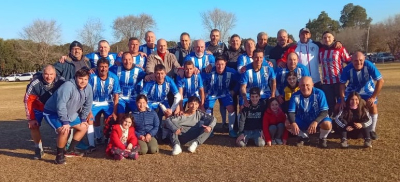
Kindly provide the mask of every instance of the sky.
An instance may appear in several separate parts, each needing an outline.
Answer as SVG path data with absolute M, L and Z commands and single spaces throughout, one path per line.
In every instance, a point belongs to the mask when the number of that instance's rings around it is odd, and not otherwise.
M 118 41 L 113 37 L 112 23 L 117 17 L 121 17 L 129 15 L 137 15 L 144 13 L 151 15 L 158 25 L 154 31 L 157 38 L 163 38 L 170 41 L 179 41 L 179 35 L 183 32 L 188 32 L 192 39 L 208 39 L 209 31 L 204 28 L 201 22 L 200 13 L 206 11 L 216 8 L 229 12 L 235 13 L 237 18 L 236 27 L 231 30 L 230 34 L 237 33 L 243 38 L 256 38 L 257 33 L 263 31 L 275 37 L 279 29 L 286 29 L 289 34 L 293 34 L 298 41 L 298 31 L 305 26 L 309 19 L 315 19 L 323 11 L 327 12 L 332 19 L 339 20 L 340 16 L 340 12 L 346 4 L 351 2 L 339 0 L 333 1 L 309 0 L 304 1 L 292 0 L 281 1 L 259 0 L 248 0 L 244 1 L 226 0 L 180 1 L 176 0 L 160 1 L 156 0 L 152 2 L 147 1 L 127 0 L 70 0 L 66 1 L 50 0 L 23 0 L 11 1 L 2 1 L 0 8 L 0 38 L 7 39 L 18 39 L 23 28 L 29 25 L 35 20 L 39 19 L 46 20 L 56 20 L 61 27 L 62 31 L 61 44 L 69 43 L 75 40 L 79 41 L 78 32 L 89 18 L 98 18 L 102 21 L 105 30 L 102 35 L 107 40 L 111 43 Z M 350 3 L 361 6 L 366 9 L 368 16 L 372 18 L 374 23 L 379 22 L 393 15 L 400 13 L 400 1 L 396 0 L 355 0 Z

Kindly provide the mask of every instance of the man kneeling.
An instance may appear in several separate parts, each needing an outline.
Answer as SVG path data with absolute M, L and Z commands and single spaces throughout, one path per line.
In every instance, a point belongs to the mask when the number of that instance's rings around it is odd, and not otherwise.
M 180 143 L 187 143 L 193 141 L 188 149 L 189 152 L 194 153 L 198 145 L 202 144 L 209 137 L 211 132 L 216 124 L 216 118 L 198 110 L 200 103 L 199 97 L 193 96 L 188 99 L 187 107 L 189 108 L 181 116 L 173 117 L 168 118 L 165 122 L 166 126 L 172 133 L 170 137 L 173 148 L 172 155 L 179 155 L 182 151 Z

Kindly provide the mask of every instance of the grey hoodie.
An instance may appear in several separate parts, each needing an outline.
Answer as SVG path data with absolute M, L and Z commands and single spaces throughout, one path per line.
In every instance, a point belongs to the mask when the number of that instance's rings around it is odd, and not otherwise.
M 72 80 L 66 82 L 50 97 L 46 103 L 44 108 L 44 112 L 50 114 L 56 114 L 59 116 L 59 120 L 65 125 L 66 125 L 75 120 L 79 115 L 81 121 L 85 121 L 91 110 L 93 99 L 93 95 L 91 87 L 89 83 L 83 90 L 79 90 L 79 89 L 74 79 L 70 79 Z

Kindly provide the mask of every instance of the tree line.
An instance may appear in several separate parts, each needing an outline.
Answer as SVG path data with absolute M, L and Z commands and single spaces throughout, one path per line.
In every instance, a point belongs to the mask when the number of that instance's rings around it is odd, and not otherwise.
M 320 41 L 323 32 L 329 30 L 336 33 L 336 39 L 341 41 L 350 52 L 358 50 L 373 52 L 386 52 L 397 53 L 400 49 L 400 14 L 390 17 L 383 21 L 371 25 L 372 19 L 367 14 L 366 9 L 360 6 L 350 3 L 344 6 L 339 20 L 332 20 L 324 10 L 316 19 L 310 20 L 304 25 L 311 30 L 313 40 Z M 40 70 L 42 65 L 52 63 L 58 60 L 60 56 L 68 54 L 69 44 L 60 44 L 62 32 L 62 29 L 56 20 L 45 20 L 37 19 L 22 29 L 20 33 L 20 39 L 14 39 L 4 40 L 0 38 L 0 76 L 5 76 L 14 73 L 20 73 Z M 127 50 L 127 42 L 130 37 L 136 37 L 143 41 L 145 36 L 146 31 L 155 29 L 157 26 L 156 22 L 151 15 L 150 14 L 129 15 L 116 18 L 112 23 L 113 35 L 117 43 L 111 44 L 111 52 L 117 52 Z M 225 11 L 217 8 L 211 10 L 202 12 L 198 15 L 201 17 L 204 30 L 207 34 L 213 29 L 219 29 L 221 34 L 221 40 L 228 42 L 232 29 L 236 26 L 237 18 L 235 13 Z M 99 18 L 89 18 L 86 22 L 78 31 L 78 35 L 77 40 L 84 44 L 84 53 L 88 53 L 94 51 L 97 47 L 97 42 L 104 38 L 102 34 L 105 30 L 104 25 Z M 272 46 L 276 45 L 276 37 L 270 36 L 267 43 Z M 173 47 L 177 46 L 177 42 L 173 41 L 168 41 L 168 47 Z M 295 36 L 289 34 L 290 38 L 295 42 Z M 275 35 L 275 32 L 269 32 L 269 35 Z M 298 35 L 296 31 L 294 35 Z

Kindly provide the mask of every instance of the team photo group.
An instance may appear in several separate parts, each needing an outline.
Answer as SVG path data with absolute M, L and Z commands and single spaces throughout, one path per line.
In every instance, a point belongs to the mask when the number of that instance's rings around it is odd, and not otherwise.
M 44 65 L 42 72 L 37 74 L 27 87 L 24 102 L 28 124 L 35 147 L 33 159 L 41 159 L 44 155 L 40 128 L 43 119 L 57 132 L 55 164 L 66 164 L 66 157 L 81 157 L 100 149 L 98 145 L 106 145 L 105 155 L 115 160 L 136 159 L 141 155 L 159 153 L 159 142 L 171 144 L 172 156 L 182 153 L 182 146 L 188 144 L 187 152 L 193 153 L 207 140 L 213 140 L 215 127 L 217 122 L 214 112 L 221 113 L 221 126 L 235 142 L 237 147 L 245 147 L 254 144 L 259 147 L 279 145 L 293 145 L 299 147 L 313 144 L 310 135 L 316 135 L 319 139 L 316 144 L 321 148 L 328 148 L 327 136 L 332 133 L 339 136 L 338 142 L 342 148 L 348 148 L 348 138 L 363 138 L 365 148 L 372 148 L 372 141 L 377 139 L 376 128 L 378 117 L 377 101 L 384 82 L 381 74 L 374 64 L 367 60 L 363 52 L 357 51 L 349 54 L 340 40 L 335 40 L 334 33 L 329 31 L 323 32 L 320 43 L 312 40 L 309 28 L 303 28 L 298 32 L 299 42 L 293 42 L 284 28 L 277 32 L 277 45 L 273 47 L 267 44 L 268 34 L 264 32 L 259 33 L 256 40 L 250 39 L 243 40 L 238 34 L 233 34 L 229 39 L 228 46 L 220 40 L 220 32 L 216 28 L 210 32 L 210 40 L 191 40 L 189 33 L 181 33 L 177 48 L 168 48 L 166 39 L 156 39 L 155 32 L 149 31 L 145 34 L 145 44 L 140 45 L 141 40 L 134 37 L 129 39 L 127 47 L 122 48 L 125 52 L 111 53 L 109 41 L 104 40 L 98 41 L 98 51 L 84 55 L 83 44 L 74 40 L 69 47 L 69 54 L 61 57 L 54 65 Z M 288 142 L 289 137 L 295 137 L 294 143 Z

